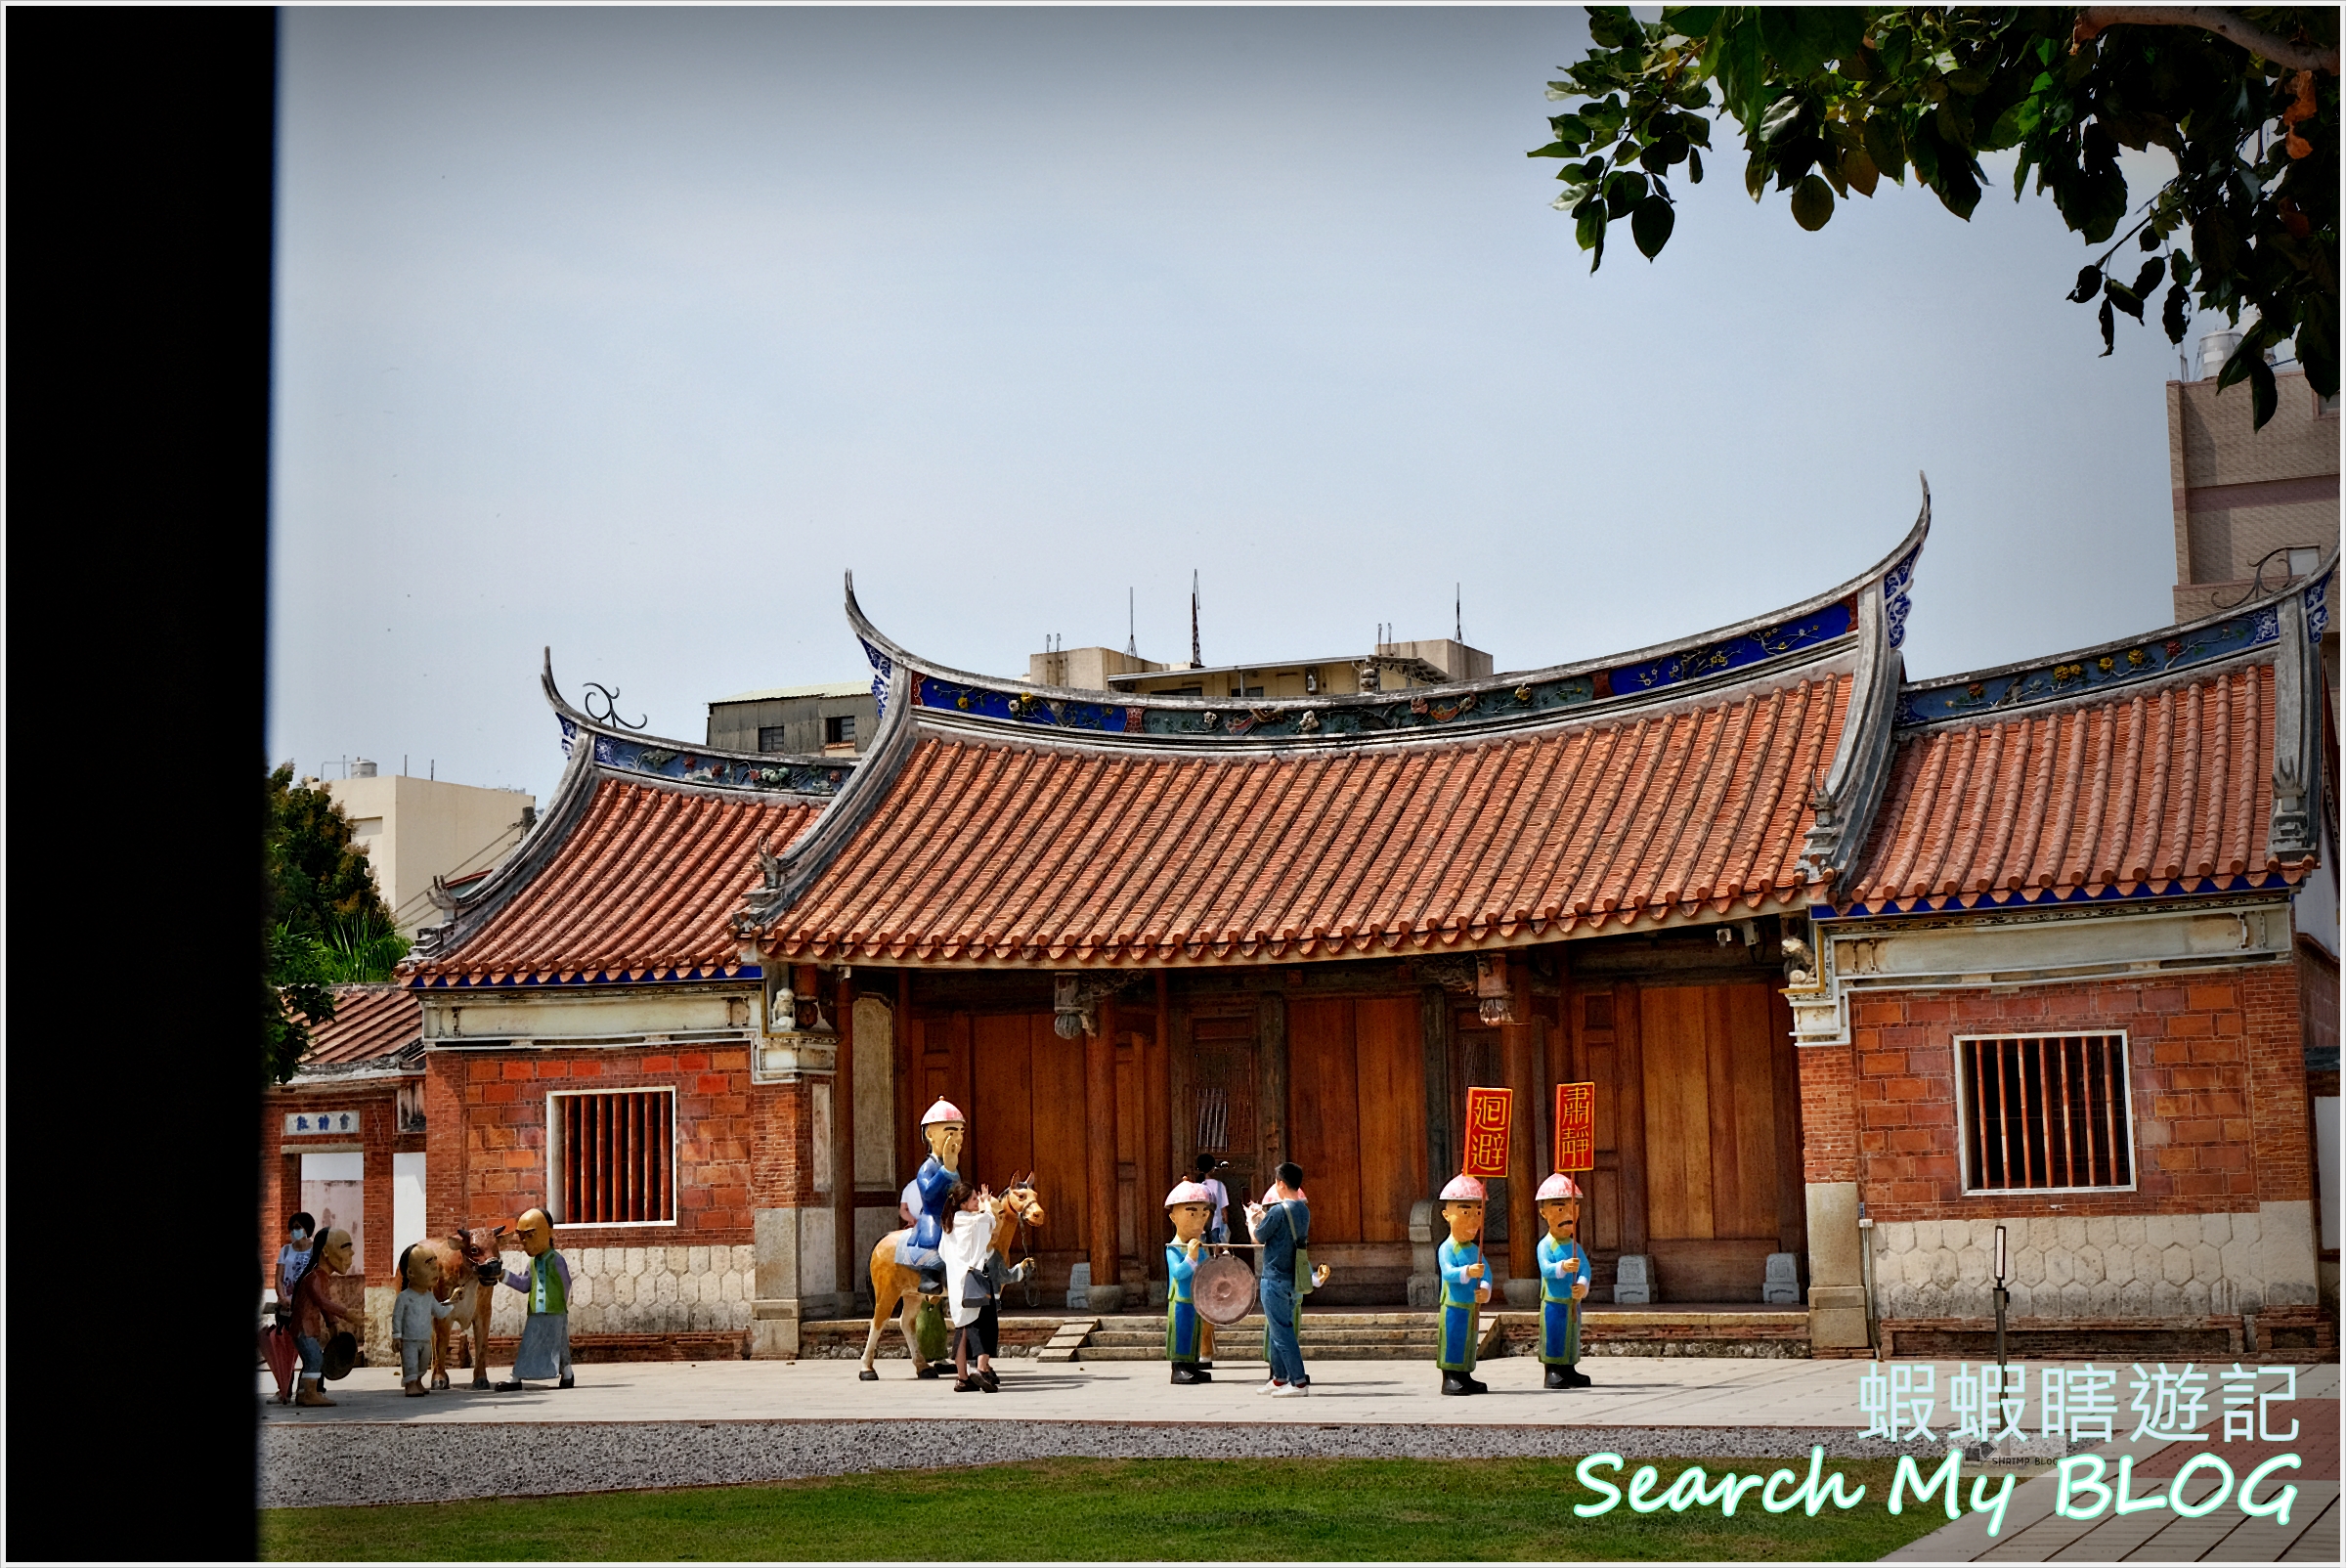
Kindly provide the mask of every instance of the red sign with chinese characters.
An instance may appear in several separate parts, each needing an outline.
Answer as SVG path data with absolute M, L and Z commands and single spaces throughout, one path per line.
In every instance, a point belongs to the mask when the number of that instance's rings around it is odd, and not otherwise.
M 1511 1089 L 1470 1086 L 1466 1092 L 1466 1114 L 1463 1174 L 1479 1179 L 1505 1178 L 1508 1174 L 1508 1155 L 1511 1113 Z
M 1555 1089 L 1555 1170 L 1565 1172 L 1593 1169 L 1595 1120 L 1594 1082 L 1559 1083 Z

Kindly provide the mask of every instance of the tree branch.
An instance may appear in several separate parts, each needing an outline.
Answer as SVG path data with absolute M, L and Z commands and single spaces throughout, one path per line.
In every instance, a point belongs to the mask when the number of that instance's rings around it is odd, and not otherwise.
M 2237 13 L 2217 8 L 2179 6 L 2086 7 L 2079 10 L 2073 37 L 2079 43 L 2089 40 L 2112 25 L 2190 26 L 2211 32 L 2279 65 L 2304 70 L 2323 70 L 2336 77 L 2340 72 L 2340 53 L 2335 47 L 2325 51 L 2303 48 L 2245 20 Z

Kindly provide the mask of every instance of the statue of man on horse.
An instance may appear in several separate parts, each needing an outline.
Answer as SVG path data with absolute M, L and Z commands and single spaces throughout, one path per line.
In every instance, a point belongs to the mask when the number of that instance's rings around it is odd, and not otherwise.
M 944 1262 L 938 1248 L 951 1222 L 945 1198 L 958 1181 L 968 1123 L 960 1109 L 939 1098 L 923 1116 L 922 1131 L 931 1152 L 901 1195 L 901 1208 L 911 1224 L 879 1239 L 869 1258 L 875 1308 L 859 1378 L 876 1381 L 875 1360 L 888 1323 L 893 1317 L 901 1329 L 918 1377 L 934 1377 L 938 1372 L 922 1351 L 913 1321 L 924 1305 L 939 1302 L 946 1288 Z M 1046 1217 L 1030 1177 L 1014 1178 L 991 1199 L 996 1219 L 989 1245 L 988 1272 L 1000 1280 L 1022 1279 L 1034 1268 L 1030 1257 L 1012 1269 L 1004 1265 L 1013 1235 L 1020 1228 L 1042 1225 Z

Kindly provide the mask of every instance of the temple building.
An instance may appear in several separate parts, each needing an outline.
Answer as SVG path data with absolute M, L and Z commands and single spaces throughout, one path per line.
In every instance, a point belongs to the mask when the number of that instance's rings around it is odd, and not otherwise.
M 445 900 L 405 979 L 420 1005 L 429 1218 L 435 1232 L 549 1206 L 578 1278 L 573 1333 L 792 1356 L 805 1321 L 848 1315 L 921 1150 L 916 1117 L 940 1095 L 969 1113 L 965 1173 L 991 1183 L 1034 1171 L 1048 1221 L 1023 1240 L 1055 1300 L 1083 1266 L 1094 1311 L 1146 1308 L 1161 1279 L 1161 1196 L 1199 1151 L 1229 1159 L 1233 1193 L 1259 1192 L 1282 1158 L 1304 1165 L 1328 1303 L 1422 1302 L 1426 1203 L 1458 1163 L 1466 1088 L 1513 1089 L 1511 1173 L 1494 1189 L 1492 1249 L 1508 1301 L 1532 1294 L 1533 1189 L 1550 1167 L 1556 1085 L 1593 1084 L 1596 1130 L 1586 1225 L 1600 1300 L 1804 1304 L 1807 1353 L 1959 1344 L 1987 1318 L 1992 1227 L 2013 1230 L 2015 1316 L 2063 1343 L 2280 1343 L 2316 1333 L 2336 1252 L 2322 1253 L 2313 1099 L 2336 1094 L 2335 733 L 2318 663 L 2335 554 L 2280 592 L 2150 637 L 1944 679 L 1908 680 L 1900 652 L 1930 511 L 1873 569 L 1781 611 L 1597 661 L 1377 689 L 1224 696 L 980 677 L 923 657 L 846 608 L 873 667 L 877 721 L 854 755 L 709 750 L 590 719 L 544 680 L 570 762 L 550 806 L 507 861 Z

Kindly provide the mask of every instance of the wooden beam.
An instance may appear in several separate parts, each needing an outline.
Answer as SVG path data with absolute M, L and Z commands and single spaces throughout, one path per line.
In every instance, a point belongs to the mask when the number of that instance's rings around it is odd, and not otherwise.
M 1119 1282 L 1116 1214 L 1116 1140 L 1113 1029 L 1115 1001 L 1111 995 L 1099 1001 L 1095 1030 L 1084 1037 L 1086 1129 L 1087 1246 L 1094 1285 L 1113 1285 Z
M 854 1308 L 856 1258 L 854 1215 L 855 1203 L 855 1121 L 853 1061 L 853 1010 L 856 985 L 852 978 L 842 976 L 835 980 L 835 1003 L 839 1037 L 833 1086 L 832 1126 L 833 1201 L 836 1287 L 845 1299 L 844 1310 L 851 1316 Z
M 1153 977 L 1154 1031 L 1144 1059 L 1146 1091 L 1144 1099 L 1146 1191 L 1142 1192 L 1140 1251 L 1145 1273 L 1152 1277 L 1162 1269 L 1162 1247 L 1154 1243 L 1161 1199 L 1178 1179 L 1174 1167 L 1181 1154 L 1171 1142 L 1170 1014 L 1168 977 L 1161 968 Z
M 1534 1198 L 1543 1173 L 1536 1167 L 1539 1025 L 1529 1015 L 1528 996 L 1517 995 L 1517 1022 L 1500 1025 L 1504 1079 L 1513 1092 L 1514 1108 L 1510 1123 L 1507 1205 L 1509 1273 L 1512 1281 L 1537 1278 L 1536 1244 L 1540 1234 Z
M 1420 1018 L 1426 1127 L 1425 1137 L 1429 1190 L 1424 1196 L 1430 1198 L 1459 1168 L 1452 1146 L 1453 1110 L 1451 1106 L 1451 1004 L 1447 992 L 1439 985 L 1425 985 L 1420 992 Z
M 1284 996 L 1267 991 L 1258 998 L 1258 1037 L 1260 1053 L 1258 1111 L 1263 1165 L 1256 1175 L 1267 1189 L 1278 1164 L 1291 1158 L 1292 1141 L 1289 1129 L 1289 1077 Z M 1249 1201 L 1259 1196 L 1258 1192 L 1244 1195 Z

